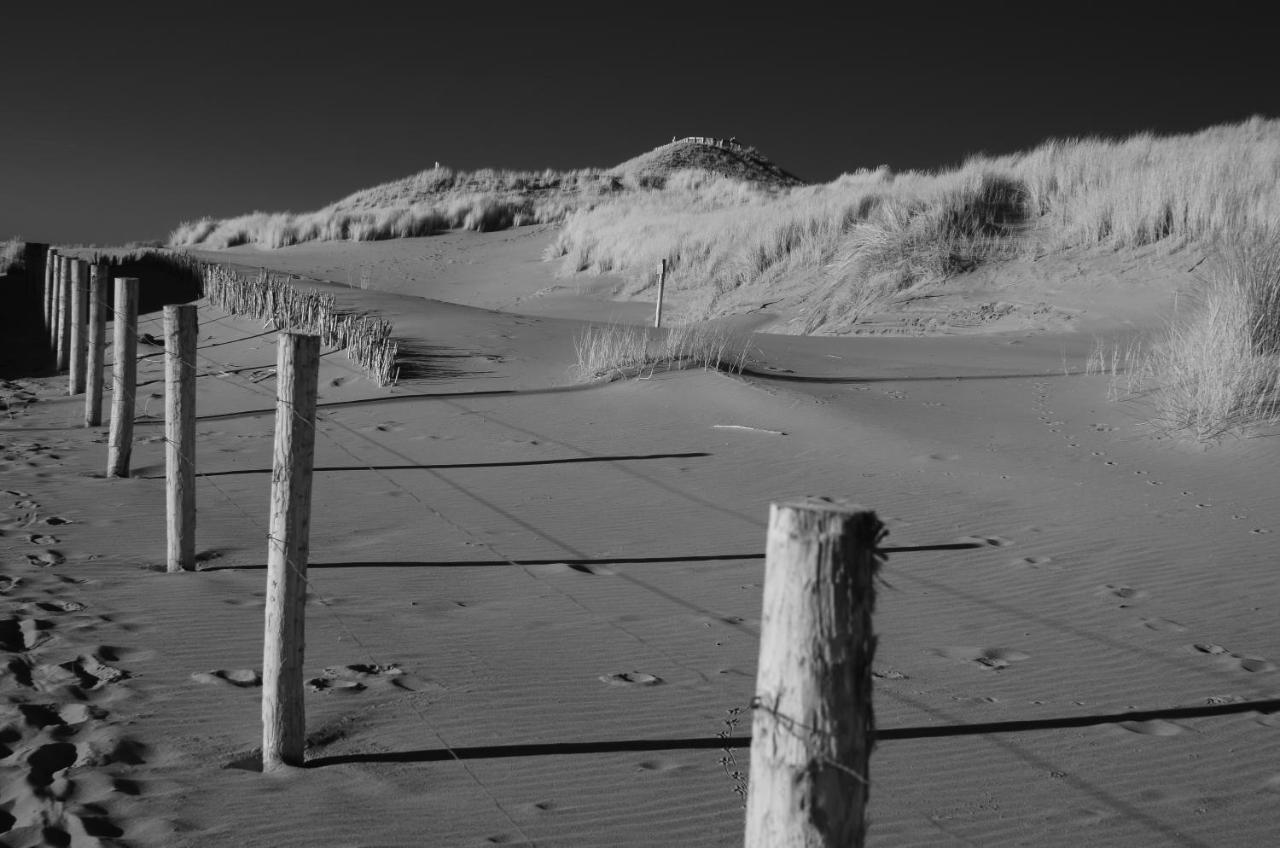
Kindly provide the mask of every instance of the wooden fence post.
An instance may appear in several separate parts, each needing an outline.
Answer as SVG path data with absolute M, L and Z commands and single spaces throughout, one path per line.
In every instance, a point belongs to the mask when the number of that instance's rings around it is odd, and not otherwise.
M 109 436 L 107 477 L 127 477 L 129 473 L 135 410 L 138 291 L 138 279 L 130 277 L 115 278 L 113 329 L 113 392 Z
M 84 393 L 86 386 L 87 334 L 88 304 L 88 261 L 77 259 L 71 263 L 71 293 L 70 360 L 68 394 L 73 395 Z
M 654 328 L 660 328 L 661 324 L 665 284 L 665 280 L 667 272 L 667 260 L 663 259 L 659 261 L 658 272 L 658 295 L 655 309 Z
M 264 643 L 262 716 L 263 728 L 263 770 L 303 765 L 305 738 L 305 717 L 303 695 L 306 573 L 309 551 L 310 502 L 314 451 L 314 434 L 320 341 L 317 336 L 280 332 L 278 343 L 277 378 L 278 389 L 273 460 Z
M 58 319 L 58 328 L 55 340 L 56 358 L 56 371 L 61 372 L 68 368 L 69 357 L 71 307 L 71 280 L 70 267 L 73 261 L 68 257 L 59 257 L 58 303 L 57 307 Z
M 58 260 L 58 250 L 51 246 L 45 260 L 45 331 L 51 342 L 54 337 L 54 305 L 58 300 Z
M 876 549 L 883 527 L 873 511 L 842 502 L 809 498 L 772 504 L 768 531 L 759 661 L 753 719 L 745 844 L 747 848 L 864 846 L 865 810 L 869 789 L 868 762 L 873 740 L 872 686 L 874 580 L 880 561 Z
M 195 494 L 195 360 L 198 329 L 197 309 L 194 304 L 164 305 L 166 490 L 167 570 L 171 572 L 194 570 L 196 509 Z
M 108 268 L 105 263 L 95 263 L 91 268 L 89 291 L 88 342 L 86 370 L 87 384 L 85 402 L 85 427 L 95 427 L 101 425 L 104 381 L 104 367 L 106 316 L 109 306 L 106 300 Z

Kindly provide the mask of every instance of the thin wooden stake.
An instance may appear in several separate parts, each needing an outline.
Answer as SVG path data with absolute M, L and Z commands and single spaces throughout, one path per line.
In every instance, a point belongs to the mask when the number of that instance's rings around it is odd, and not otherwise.
M 658 294 L 655 309 L 654 328 L 660 328 L 662 315 L 666 273 L 667 273 L 667 263 L 666 259 L 662 259 L 659 264 L 658 271 Z
M 869 790 L 868 763 L 873 740 L 872 686 L 874 579 L 880 563 L 876 548 L 883 529 L 874 512 L 852 505 L 819 498 L 772 504 L 768 530 L 760 650 L 753 721 L 745 843 L 747 848 L 864 846 L 866 831 L 865 809 Z
M 56 370 L 60 372 L 67 370 L 69 362 L 70 328 L 71 318 L 71 280 L 70 267 L 73 261 L 68 257 L 59 257 L 59 271 L 57 313 L 57 333 L 55 337 Z
M 71 263 L 71 300 L 70 353 L 68 394 L 73 395 L 84 393 L 86 386 L 87 342 L 88 298 L 88 261 L 77 259 Z
M 109 436 L 107 477 L 125 477 L 129 475 L 135 407 L 137 361 L 136 357 L 137 339 L 138 279 L 130 277 L 115 278 L 113 329 L 113 392 Z
M 96 263 L 91 268 L 89 295 L 88 344 L 86 371 L 85 427 L 95 427 L 101 425 L 104 382 L 104 366 L 106 315 L 110 307 L 106 300 L 108 288 L 107 267 L 104 263 Z
M 197 307 L 190 304 L 164 306 L 165 362 L 165 410 L 167 537 L 167 571 L 194 571 L 196 510 L 195 489 L 195 360 L 198 329 Z
M 303 764 L 305 740 L 305 715 L 303 697 L 306 574 L 309 552 L 309 531 L 320 340 L 317 336 L 289 333 L 278 334 L 277 399 L 270 514 L 264 644 L 262 717 L 263 729 L 262 755 L 264 771 Z

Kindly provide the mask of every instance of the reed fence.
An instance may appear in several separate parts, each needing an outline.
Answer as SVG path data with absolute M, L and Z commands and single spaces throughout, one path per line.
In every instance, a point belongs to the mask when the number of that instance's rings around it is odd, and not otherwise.
M 396 379 L 398 345 L 392 337 L 391 321 L 370 314 L 347 311 L 337 306 L 335 295 L 296 288 L 287 277 L 263 271 L 250 275 L 212 264 L 198 263 L 203 295 L 212 304 L 230 313 L 269 320 L 279 329 L 318 336 L 324 345 L 344 349 L 350 359 L 381 385 L 392 384 Z

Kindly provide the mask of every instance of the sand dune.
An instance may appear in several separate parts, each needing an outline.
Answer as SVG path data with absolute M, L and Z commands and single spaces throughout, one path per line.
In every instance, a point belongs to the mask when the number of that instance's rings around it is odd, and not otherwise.
M 883 736 L 872 759 L 872 845 L 1263 845 L 1273 842 L 1275 794 L 1280 787 L 1280 632 L 1271 626 L 1280 582 L 1274 550 L 1280 490 L 1269 477 L 1277 446 L 1260 438 L 1206 450 L 1152 437 L 1139 426 L 1141 408 L 1108 402 L 1106 378 L 1081 375 L 1091 333 L 832 339 L 756 336 L 753 372 L 743 379 L 696 371 L 578 389 L 570 378 L 574 308 L 591 320 L 646 304 L 611 304 L 607 286 L 537 295 L 554 282 L 514 232 L 428 241 L 443 254 L 396 278 L 386 252 L 358 259 L 341 249 L 409 251 L 414 241 L 273 251 L 261 262 L 339 285 L 350 302 L 384 313 L 422 346 L 422 371 L 380 390 L 336 354 L 322 357 L 307 643 L 309 768 L 278 777 L 256 771 L 273 391 L 274 337 L 259 324 L 201 308 L 198 573 L 165 575 L 159 357 L 141 361 L 134 478 L 103 480 L 104 430 L 78 427 L 81 399 L 65 397 L 65 377 L 36 377 L 4 383 L 0 677 L 0 841 L 15 845 L 737 845 L 755 669 L 768 502 L 803 493 L 849 497 L 877 510 L 892 532 L 878 611 L 876 719 Z M 343 286 L 343 257 L 375 267 L 367 290 Z M 453 281 L 440 269 L 478 259 Z M 223 258 L 256 265 L 244 250 Z M 157 314 L 141 330 L 160 335 Z

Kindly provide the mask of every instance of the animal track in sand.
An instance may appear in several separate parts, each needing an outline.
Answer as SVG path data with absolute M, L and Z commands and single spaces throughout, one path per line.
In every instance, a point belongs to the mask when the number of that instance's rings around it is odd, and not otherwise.
M 658 685 L 663 682 L 661 678 L 655 675 L 642 672 L 633 671 L 631 672 L 623 672 L 601 675 L 598 680 L 616 686 L 651 686 Z
M 241 688 L 251 688 L 261 686 L 261 674 L 255 669 L 239 669 L 229 670 L 217 669 L 212 671 L 191 673 L 191 679 L 202 684 L 223 684 Z
M 976 663 L 980 668 L 998 671 L 1007 667 L 1012 663 L 1030 659 L 1030 655 L 1017 650 L 1005 648 L 959 647 L 934 648 L 933 653 L 938 656 L 949 659 Z
M 28 534 L 26 540 L 28 543 L 36 545 L 54 545 L 59 544 L 60 540 L 54 536 L 37 534 Z

